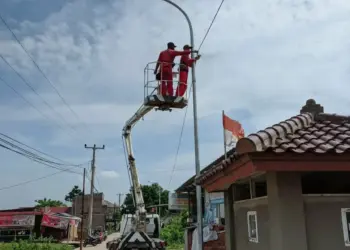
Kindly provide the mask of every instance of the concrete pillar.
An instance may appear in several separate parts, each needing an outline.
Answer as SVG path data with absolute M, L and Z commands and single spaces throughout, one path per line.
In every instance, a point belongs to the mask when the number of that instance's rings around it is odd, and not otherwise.
M 267 180 L 267 186 L 270 232 L 270 250 L 308 250 L 307 242 L 306 229 L 304 211 L 304 206 L 301 185 L 301 181 L 300 174 L 291 172 L 272 172 L 266 174 Z
M 225 218 L 225 240 L 226 250 L 236 250 L 235 229 L 235 223 L 234 202 L 234 187 L 232 184 L 229 189 L 224 192 L 224 198 Z
M 188 244 L 189 246 L 188 235 L 188 229 L 185 229 L 184 238 L 185 243 L 184 244 L 184 250 L 189 250 Z

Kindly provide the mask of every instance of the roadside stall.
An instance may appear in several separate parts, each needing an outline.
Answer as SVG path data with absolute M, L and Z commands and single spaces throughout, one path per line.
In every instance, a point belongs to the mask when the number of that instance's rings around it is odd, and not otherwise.
M 41 224 L 42 234 L 45 237 L 49 237 L 51 236 L 56 239 L 60 241 L 68 239 L 70 241 L 74 241 L 78 236 L 77 232 L 81 219 L 70 215 L 65 213 L 56 213 L 48 212 L 44 213 Z
M 10 241 L 22 239 L 27 239 L 31 237 L 37 231 L 35 227 L 35 223 L 36 217 L 41 214 L 37 212 L 0 212 L 0 241 Z

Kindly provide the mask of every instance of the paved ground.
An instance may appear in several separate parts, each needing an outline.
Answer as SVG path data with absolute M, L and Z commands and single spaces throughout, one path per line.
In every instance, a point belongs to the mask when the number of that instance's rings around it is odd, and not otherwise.
M 107 250 L 106 247 L 106 243 L 111 240 L 117 237 L 119 237 L 119 233 L 114 233 L 110 235 L 109 235 L 106 241 L 103 242 L 94 247 L 90 245 L 88 245 L 85 249 L 83 246 L 83 249 L 92 250 Z M 80 249 L 79 247 L 74 250 L 78 250 Z

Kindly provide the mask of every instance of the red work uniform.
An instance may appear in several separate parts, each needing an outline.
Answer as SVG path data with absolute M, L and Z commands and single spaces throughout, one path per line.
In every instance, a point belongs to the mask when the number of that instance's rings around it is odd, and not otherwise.
M 172 66 L 173 62 L 176 56 L 184 55 L 188 55 L 192 52 L 188 51 L 178 51 L 170 49 L 169 49 L 162 51 L 159 55 L 158 62 L 160 65 L 160 72 L 161 86 L 160 91 L 162 95 L 168 95 L 172 96 L 173 94 L 173 85 Z
M 183 96 L 185 93 L 187 89 L 188 70 L 190 66 L 191 68 L 193 64 L 196 60 L 196 59 L 189 58 L 189 55 L 182 55 L 180 61 L 180 67 L 179 80 L 179 84 L 176 91 L 176 96 Z

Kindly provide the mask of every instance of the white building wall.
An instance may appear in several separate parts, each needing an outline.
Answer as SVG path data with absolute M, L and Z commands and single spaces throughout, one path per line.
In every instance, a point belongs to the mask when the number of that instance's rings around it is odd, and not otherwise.
M 224 210 L 224 194 L 223 192 L 217 193 L 208 193 L 206 190 L 205 192 L 205 205 L 206 211 L 210 206 L 212 213 L 213 211 L 216 223 L 220 223 L 220 218 L 224 218 L 225 217 Z

